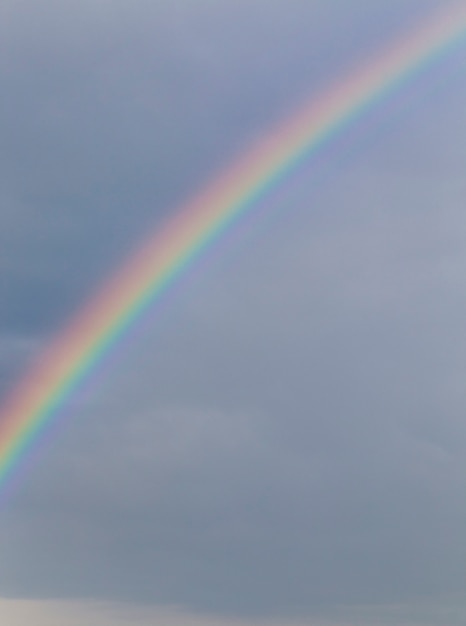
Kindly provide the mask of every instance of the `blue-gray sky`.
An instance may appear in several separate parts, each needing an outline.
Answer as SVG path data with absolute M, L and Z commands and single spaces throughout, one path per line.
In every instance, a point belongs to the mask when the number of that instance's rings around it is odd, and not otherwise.
M 207 624 L 218 626 L 295 624 L 313 626 L 463 624 L 466 616 L 466 434 L 465 253 L 466 83 L 466 41 L 378 106 L 260 203 L 257 220 L 244 222 L 198 264 L 167 299 L 150 310 L 81 391 L 70 398 L 57 426 L 23 470 L 18 485 L 0 510 L 0 613 L 12 626 L 33 619 L 62 625 Z M 304 0 L 16 1 L 4 0 L 0 11 L 2 62 L 0 261 L 0 390 L 5 394 L 27 364 L 145 236 L 245 148 L 302 103 L 374 55 L 445 2 L 422 0 Z

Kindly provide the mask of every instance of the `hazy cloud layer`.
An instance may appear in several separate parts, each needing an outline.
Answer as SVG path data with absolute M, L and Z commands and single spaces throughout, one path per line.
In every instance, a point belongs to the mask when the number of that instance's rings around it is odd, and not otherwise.
M 425 606 L 420 609 L 402 605 L 394 606 L 377 606 L 360 609 L 341 607 L 339 611 L 347 616 L 331 620 L 317 618 L 305 621 L 255 620 L 232 619 L 204 614 L 190 614 L 175 608 L 158 609 L 137 607 L 123 604 L 110 604 L 82 602 L 11 600 L 0 599 L 0 617 L 8 622 L 8 626 L 21 626 L 32 621 L 38 626 L 86 626 L 91 623 L 101 626 L 243 626 L 360 626 L 364 625 L 379 626 L 421 626 L 427 624 L 445 623 L 459 625 L 464 623 L 464 606 L 449 602 L 444 605 Z
M 125 602 L 135 611 L 131 623 L 196 624 L 210 614 L 212 626 L 249 626 L 302 620 L 309 626 L 464 624 L 466 488 L 465 356 L 464 323 L 466 108 L 464 45 L 362 120 L 257 205 L 258 218 L 230 233 L 169 296 L 149 310 L 87 385 L 70 399 L 58 428 L 44 440 L 0 511 L 0 596 L 25 599 L 0 602 L 11 625 L 33 610 L 48 624 L 77 626 L 89 619 L 104 626 L 130 623 Z M 7 389 L 15 375 L 147 231 L 275 121 L 358 63 L 442 2 L 282 2 L 150 2 L 55 3 L 5 2 L 5 58 L 0 69 L 6 88 L 0 222 L 0 389 Z M 150 613 L 152 605 L 184 607 L 182 613 Z M 81 598 L 109 602 L 110 609 L 88 607 Z M 76 604 L 49 602 L 48 598 L 76 599 Z

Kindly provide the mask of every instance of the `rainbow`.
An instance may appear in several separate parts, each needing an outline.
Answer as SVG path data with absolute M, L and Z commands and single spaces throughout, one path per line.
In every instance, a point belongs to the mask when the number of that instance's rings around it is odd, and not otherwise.
M 300 162 L 318 150 L 365 112 L 462 40 L 466 33 L 466 5 L 462 3 L 437 14 L 379 56 L 307 104 L 255 145 L 188 202 L 131 257 L 94 298 L 83 307 L 7 396 L 0 410 L 0 493 L 15 469 L 57 417 L 66 400 L 79 384 L 93 371 L 104 356 L 149 305 L 155 301 L 216 239 L 253 207 L 256 201 L 277 184 Z

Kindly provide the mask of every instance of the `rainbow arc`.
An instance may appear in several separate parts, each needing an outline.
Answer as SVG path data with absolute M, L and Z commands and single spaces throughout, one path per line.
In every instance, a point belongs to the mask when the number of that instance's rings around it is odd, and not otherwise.
M 47 428 L 60 414 L 60 409 L 79 384 L 94 371 L 112 347 L 147 307 L 159 299 L 167 288 L 176 281 L 208 247 L 245 214 L 253 210 L 257 200 L 279 183 L 289 172 L 310 155 L 317 152 L 359 117 L 465 38 L 466 32 L 466 5 L 461 3 L 436 14 L 405 37 L 396 41 L 390 48 L 304 106 L 296 113 L 279 125 L 204 188 L 198 195 L 179 208 L 174 217 L 148 239 L 91 301 L 87 302 L 6 397 L 0 411 L 0 493 L 8 479 L 37 440 L 47 432 Z

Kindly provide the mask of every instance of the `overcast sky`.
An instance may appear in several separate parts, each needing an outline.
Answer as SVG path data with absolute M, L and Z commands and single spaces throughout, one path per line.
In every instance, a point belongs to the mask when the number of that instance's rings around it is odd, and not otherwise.
M 150 309 L 81 390 L 68 399 L 55 429 L 23 464 L 18 482 L 0 508 L 0 619 L 9 625 L 68 626 L 181 626 L 342 626 L 376 624 L 391 626 L 460 625 L 466 621 L 466 286 L 466 39 L 396 94 L 392 94 L 293 174 L 255 207 L 257 219 L 245 221 L 214 247 L 164 300 Z M 2 105 L 0 120 L 0 393 L 5 394 L 30 361 L 144 238 L 254 141 L 312 96 L 320 94 L 449 1 L 436 0 L 3 0 L 0 10 Z

